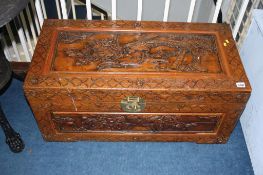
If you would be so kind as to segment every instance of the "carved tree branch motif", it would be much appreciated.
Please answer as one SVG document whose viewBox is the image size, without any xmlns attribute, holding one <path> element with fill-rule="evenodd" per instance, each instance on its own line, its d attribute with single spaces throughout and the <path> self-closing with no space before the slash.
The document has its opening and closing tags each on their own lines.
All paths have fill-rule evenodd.
<svg viewBox="0 0 263 175">
<path fill-rule="evenodd" d="M 93 115 L 69 116 L 63 116 L 55 115 L 52 119 L 55 124 L 60 132 L 72 132 L 105 131 L 116 131 L 141 132 L 145 131 L 150 132 L 173 131 L 189 131 L 193 132 L 198 131 L 203 131 L 212 132 L 216 127 L 220 119 L 220 116 L 212 116 L 208 117 L 200 116 L 191 116 L 185 119 L 185 116 L 159 115 L 154 115 L 146 117 L 135 115 L 102 115 L 104 114 L 97 115 Z"/>
<path fill-rule="evenodd" d="M 57 48 L 59 48 L 63 45 L 63 50 L 65 57 L 69 57 L 74 59 L 74 66 L 95 65 L 95 71 L 103 71 L 115 68 L 123 70 L 129 68 L 135 71 L 143 70 L 144 71 L 166 71 L 189 72 L 207 72 L 218 73 L 222 71 L 219 60 L 218 51 L 215 43 L 216 39 L 214 35 L 202 34 L 186 34 L 164 33 L 136 33 L 132 35 L 124 32 L 71 32 L 64 31 L 59 33 Z M 210 69 L 208 63 L 209 62 L 215 64 L 216 69 Z M 77 47 L 64 47 L 69 44 L 73 44 Z"/>
</svg>

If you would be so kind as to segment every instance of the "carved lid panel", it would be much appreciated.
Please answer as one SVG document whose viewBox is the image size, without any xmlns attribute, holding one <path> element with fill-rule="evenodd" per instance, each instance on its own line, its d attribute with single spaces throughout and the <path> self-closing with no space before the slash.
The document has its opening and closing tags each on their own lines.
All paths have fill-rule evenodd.
<svg viewBox="0 0 263 175">
<path fill-rule="evenodd" d="M 100 89 L 121 89 L 174 90 L 179 91 L 184 90 L 191 91 L 189 90 L 241 91 L 250 92 L 251 88 L 240 59 L 231 30 L 227 24 L 212 24 L 161 22 L 111 21 L 64 20 L 49 20 L 44 22 L 34 54 L 30 68 L 25 81 L 25 88 L 61 88 Z"/>
<path fill-rule="evenodd" d="M 108 31 L 102 32 L 91 31 L 89 32 L 77 31 L 59 31 L 57 37 L 55 49 L 53 57 L 52 71 L 83 72 L 101 71 L 108 72 L 175 72 L 222 73 L 222 70 L 216 42 L 216 36 L 212 34 L 196 34 L 169 32 L 171 33 L 151 32 L 132 32 L 118 31 L 112 32 Z"/>
</svg>

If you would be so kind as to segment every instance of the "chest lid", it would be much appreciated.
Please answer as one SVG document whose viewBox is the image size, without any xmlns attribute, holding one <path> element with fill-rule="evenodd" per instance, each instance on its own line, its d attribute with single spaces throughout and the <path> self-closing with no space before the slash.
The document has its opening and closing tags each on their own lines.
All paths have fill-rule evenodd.
<svg viewBox="0 0 263 175">
<path fill-rule="evenodd" d="M 77 88 L 89 88 L 94 89 L 98 88 L 145 89 L 190 89 L 194 90 L 207 89 L 228 90 L 232 89 L 250 91 L 250 86 L 245 73 L 229 27 L 225 24 L 172 23 L 154 22 L 114 21 L 93 21 L 71 20 L 45 20 L 40 37 L 33 57 L 32 64 L 25 82 L 25 87 L 54 87 Z"/>
</svg>

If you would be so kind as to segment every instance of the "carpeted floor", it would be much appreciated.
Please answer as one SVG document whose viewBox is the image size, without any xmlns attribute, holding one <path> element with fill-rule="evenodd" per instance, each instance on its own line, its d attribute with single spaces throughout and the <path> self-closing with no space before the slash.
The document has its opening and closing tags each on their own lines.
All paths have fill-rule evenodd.
<svg viewBox="0 0 263 175">
<path fill-rule="evenodd" d="M 75 175 L 135 175 L 178 175 L 207 175 L 248 175 L 253 174 L 253 172 L 240 124 L 237 125 L 228 143 L 223 145 L 209 144 L 181 143 L 152 143 L 148 142 L 144 143 L 136 142 L 77 142 L 69 143 L 49 142 L 44 142 L 39 131 L 30 109 L 24 98 L 22 88 L 22 83 L 16 80 L 13 80 L 8 90 L 0 97 L 0 101 L 5 112 L 11 124 L 22 136 L 26 145 L 25 149 L 22 153 L 16 154 L 9 151 L 8 147 L 4 142 L 5 138 L 3 132 L 0 130 L 0 174 L 3 175 L 38 175 L 54 175 L 59 174 L 66 175 L 70 174 Z"/>
</svg>

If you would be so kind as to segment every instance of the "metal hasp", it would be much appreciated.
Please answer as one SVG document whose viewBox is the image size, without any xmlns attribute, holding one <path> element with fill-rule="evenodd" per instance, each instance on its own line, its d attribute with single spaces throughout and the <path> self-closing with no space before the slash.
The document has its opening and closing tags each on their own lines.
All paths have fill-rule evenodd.
<svg viewBox="0 0 263 175">
<path fill-rule="evenodd" d="M 127 97 L 120 101 L 122 102 L 120 104 L 123 111 L 131 113 L 135 113 L 140 112 L 145 108 L 146 104 L 144 100 L 144 99 L 141 98 L 136 96 L 129 96 Z"/>
</svg>

